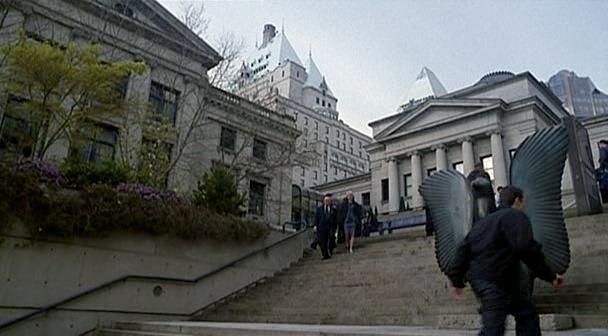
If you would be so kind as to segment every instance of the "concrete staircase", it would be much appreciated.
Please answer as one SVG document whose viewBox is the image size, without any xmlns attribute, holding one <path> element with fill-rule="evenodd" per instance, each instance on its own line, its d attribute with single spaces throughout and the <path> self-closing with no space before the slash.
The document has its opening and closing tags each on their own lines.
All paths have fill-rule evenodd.
<svg viewBox="0 0 608 336">
<path fill-rule="evenodd" d="M 285 324 L 239 323 L 197 322 L 119 322 L 110 327 L 96 332 L 96 336 L 227 336 L 348 336 L 356 335 L 361 336 L 472 336 L 477 335 L 477 331 L 470 330 L 438 329 L 428 327 L 396 326 L 361 326 L 327 325 Z M 546 336 L 608 336 L 608 330 L 588 329 L 584 330 L 580 330 L 542 332 Z M 507 331 L 506 335 L 511 336 L 515 335 L 514 331 Z"/>
<path fill-rule="evenodd" d="M 331 260 L 321 261 L 318 254 L 312 254 L 297 264 L 235 300 L 202 313 L 197 320 L 225 322 L 230 321 L 276 323 L 302 323 L 358 325 L 421 325 L 447 327 L 459 325 L 458 320 L 467 320 L 466 316 L 477 318 L 478 305 L 472 293 L 468 292 L 464 301 L 457 301 L 449 295 L 447 279 L 439 272 L 434 255 L 434 242 L 432 238 L 425 238 L 421 228 L 394 234 L 375 237 L 358 243 L 354 254 L 344 254 L 341 247 Z M 571 242 L 572 264 L 566 276 L 566 286 L 557 292 L 544 283 L 537 281 L 535 300 L 540 312 L 544 314 L 554 313 L 572 315 L 575 327 L 597 327 L 608 328 L 608 214 L 568 218 L 567 223 Z M 472 327 L 463 322 L 462 327 Z"/>
<path fill-rule="evenodd" d="M 434 328 L 461 329 L 445 335 L 472 335 L 476 333 L 464 330 L 478 327 L 477 303 L 472 293 L 467 290 L 465 300 L 455 300 L 449 295 L 447 279 L 440 273 L 435 260 L 433 239 L 424 237 L 424 230 L 419 228 L 390 235 L 373 237 L 357 242 L 354 254 L 346 254 L 341 246 L 331 260 L 321 261 L 319 252 L 311 253 L 295 265 L 247 291 L 205 309 L 195 319 L 203 322 L 179 326 L 196 326 L 196 330 L 173 332 L 169 327 L 175 324 L 117 325 L 100 331 L 99 335 L 109 336 L 130 335 L 314 335 L 341 335 L 345 334 L 380 335 L 444 335 Z M 567 219 L 572 251 L 572 264 L 566 276 L 566 286 L 558 292 L 537 280 L 534 299 L 540 312 L 544 314 L 540 319 L 544 329 L 557 330 L 573 326 L 577 328 L 608 328 L 608 214 Z M 339 325 L 344 334 L 333 330 L 309 330 L 310 325 Z M 595 331 L 554 333 L 558 335 L 608 335 L 605 331 Z M 388 326 L 408 326 L 397 333 L 377 331 Z M 354 331 L 347 326 L 377 326 L 376 329 Z M 302 325 L 289 329 L 281 330 L 286 323 Z M 213 324 L 218 322 L 232 322 L 228 324 Z"/>
</svg>

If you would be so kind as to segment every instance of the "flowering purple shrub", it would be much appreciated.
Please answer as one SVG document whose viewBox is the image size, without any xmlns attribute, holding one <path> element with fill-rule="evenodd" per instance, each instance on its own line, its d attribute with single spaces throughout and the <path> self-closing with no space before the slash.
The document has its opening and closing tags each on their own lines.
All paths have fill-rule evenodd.
<svg viewBox="0 0 608 336">
<path fill-rule="evenodd" d="M 187 205 L 187 202 L 174 191 L 166 190 L 162 190 L 156 189 L 140 183 L 121 183 L 116 187 L 116 191 L 126 193 L 138 194 L 141 198 L 147 201 L 164 201 L 171 204 L 181 206 Z"/>
<path fill-rule="evenodd" d="M 36 174 L 39 178 L 41 182 L 52 182 L 59 185 L 62 181 L 62 176 L 58 167 L 51 163 L 38 158 L 32 157 L 20 157 L 13 166 L 13 170 L 16 171 Z"/>
</svg>

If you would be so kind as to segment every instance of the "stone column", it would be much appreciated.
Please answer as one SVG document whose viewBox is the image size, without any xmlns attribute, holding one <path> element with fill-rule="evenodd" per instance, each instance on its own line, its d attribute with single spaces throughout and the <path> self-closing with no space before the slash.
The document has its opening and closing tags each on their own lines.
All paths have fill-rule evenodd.
<svg viewBox="0 0 608 336">
<path fill-rule="evenodd" d="M 435 151 L 436 161 L 436 165 L 437 171 L 443 170 L 447 170 L 448 169 L 447 156 L 447 149 L 445 145 L 441 144 L 434 147 Z"/>
<path fill-rule="evenodd" d="M 417 152 L 413 152 L 411 155 L 411 163 L 412 185 L 412 209 L 421 208 L 423 205 L 423 200 L 421 195 L 419 192 L 419 188 L 422 183 L 423 179 L 422 166 L 421 157 L 421 153 Z"/>
<path fill-rule="evenodd" d="M 399 190 L 400 186 L 398 164 L 398 160 L 394 157 L 390 157 L 388 160 L 388 172 L 389 186 L 388 184 L 389 192 L 389 212 L 397 212 L 399 209 Z"/>
<path fill-rule="evenodd" d="M 464 175 L 467 176 L 474 168 L 474 162 L 475 164 L 472 137 L 467 137 L 462 140 L 462 153 L 463 161 Z"/>
<path fill-rule="evenodd" d="M 490 133 L 491 141 L 491 148 L 493 163 L 494 174 L 495 182 L 495 186 L 506 186 L 508 182 L 506 167 L 506 163 L 504 155 L 504 148 L 502 142 L 502 137 L 500 132 L 501 131 L 497 130 Z"/>
</svg>

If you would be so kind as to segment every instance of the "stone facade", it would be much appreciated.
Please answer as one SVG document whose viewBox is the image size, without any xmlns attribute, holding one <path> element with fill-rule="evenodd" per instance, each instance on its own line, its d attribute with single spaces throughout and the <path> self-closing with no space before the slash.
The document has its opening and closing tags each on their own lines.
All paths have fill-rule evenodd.
<svg viewBox="0 0 608 336">
<path fill-rule="evenodd" d="M 507 185 L 511 160 L 516 148 L 525 138 L 540 129 L 560 123 L 560 119 L 570 114 L 562 107 L 561 101 L 544 85 L 528 72 L 515 75 L 506 72 L 488 74 L 474 85 L 437 97 L 428 98 L 414 105 L 404 105 L 398 113 L 370 123 L 373 130 L 374 142 L 366 147 L 371 157 L 371 183 L 365 188 L 356 183 L 347 181 L 317 188 L 326 192 L 347 190 L 355 186 L 361 194 L 369 192 L 371 196 L 371 206 L 378 208 L 379 214 L 398 212 L 402 198 L 408 208 L 418 209 L 424 205 L 418 189 L 425 177 L 444 169 L 456 169 L 466 175 L 473 169 L 475 163 L 481 162 L 492 177 L 494 187 Z M 603 116 L 583 120 L 583 124 L 588 129 L 594 162 L 598 160 L 597 142 L 608 137 L 608 119 Z M 562 181 L 564 207 L 574 206 L 573 190 L 569 168 L 567 164 Z"/>
<path fill-rule="evenodd" d="M 274 26 L 266 25 L 264 29 L 263 41 L 243 63 L 239 75 L 234 84 L 234 90 L 238 95 L 260 103 L 272 109 L 292 116 L 296 119 L 297 127 L 302 133 L 296 144 L 297 152 L 303 154 L 293 170 L 293 183 L 305 188 L 334 181 L 368 172 L 369 168 L 369 157 L 364 147 L 371 142 L 371 138 L 355 130 L 339 119 L 337 108 L 338 101 L 309 53 L 306 64 L 302 63 L 291 45 L 284 32 L 276 32 Z"/>
<path fill-rule="evenodd" d="M 167 141 L 167 147 L 176 165 L 167 179 L 169 188 L 187 193 L 193 189 L 203 173 L 216 164 L 228 164 L 236 167 L 241 191 L 250 196 L 249 213 L 277 224 L 289 220 L 291 208 L 291 152 L 299 133 L 295 127 L 295 119 L 290 115 L 271 110 L 209 85 L 207 71 L 217 65 L 221 58 L 218 53 L 154 0 L 129 1 L 107 0 L 100 1 L 35 0 L 17 3 L 7 13 L 0 37 L 6 43 L 22 30 L 31 38 L 63 44 L 73 41 L 82 44 L 94 41 L 103 45 L 103 57 L 105 61 L 130 60 L 143 61 L 151 70 L 143 76 L 132 75 L 127 83 L 126 96 L 153 103 L 153 99 L 160 99 L 165 106 L 174 111 L 172 118 L 179 135 Z M 112 157 L 116 155 L 118 142 L 130 149 L 132 164 L 137 165 L 137 154 L 145 136 L 139 126 L 133 123 L 124 128 L 108 120 L 116 142 L 111 144 Z M 59 141 L 49 152 L 47 159 L 61 161 L 69 154 L 70 146 L 67 141 Z M 192 127 L 194 120 L 200 120 L 202 125 Z M 222 136 L 229 138 L 229 145 L 222 141 Z M 3 123 L 7 117 L 3 111 L 1 116 Z M 279 157 L 281 164 L 276 164 Z"/>
</svg>

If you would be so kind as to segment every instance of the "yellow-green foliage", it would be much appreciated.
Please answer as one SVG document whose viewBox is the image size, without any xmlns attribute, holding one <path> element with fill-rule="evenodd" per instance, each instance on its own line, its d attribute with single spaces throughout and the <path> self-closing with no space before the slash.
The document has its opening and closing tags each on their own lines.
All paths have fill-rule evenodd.
<svg viewBox="0 0 608 336">
<path fill-rule="evenodd" d="M 81 47 L 74 43 L 63 46 L 54 45 L 49 42 L 37 42 L 22 35 L 17 41 L 0 46 L 4 64 L 0 71 L 0 84 L 10 96 L 8 107 L 8 112 L 35 125 L 35 131 L 29 135 L 34 156 L 42 157 L 53 143 L 61 138 L 71 139 L 83 124 L 91 120 L 105 119 L 130 112 L 133 107 L 125 103 L 117 89 L 122 80 L 132 74 L 143 74 L 146 70 L 146 65 L 140 62 L 103 62 L 101 58 L 102 46 L 91 44 Z M 20 103 L 9 103 L 17 100 Z"/>
</svg>

